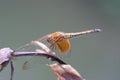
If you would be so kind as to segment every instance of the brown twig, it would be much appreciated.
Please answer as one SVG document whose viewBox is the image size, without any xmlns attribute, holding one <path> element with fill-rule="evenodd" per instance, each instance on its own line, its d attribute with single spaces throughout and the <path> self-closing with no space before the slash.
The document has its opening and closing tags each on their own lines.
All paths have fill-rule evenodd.
<svg viewBox="0 0 120 80">
<path fill-rule="evenodd" d="M 41 57 L 51 58 L 51 62 L 52 61 L 56 61 L 61 64 L 67 64 L 65 62 L 58 57 L 54 55 L 45 53 L 35 52 L 15 52 L 11 55 L 15 57 L 28 56 L 43 56 Z M 49 60 L 50 60 L 50 59 L 49 59 Z"/>
</svg>

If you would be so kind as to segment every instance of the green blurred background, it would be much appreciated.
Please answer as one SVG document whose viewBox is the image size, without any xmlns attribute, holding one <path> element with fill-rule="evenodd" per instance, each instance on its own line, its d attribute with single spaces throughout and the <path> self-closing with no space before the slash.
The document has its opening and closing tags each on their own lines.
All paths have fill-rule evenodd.
<svg viewBox="0 0 120 80">
<path fill-rule="evenodd" d="M 47 34 L 56 31 L 72 32 L 81 31 L 94 28 L 101 28 L 103 32 L 99 33 L 91 34 L 84 36 L 80 38 L 72 39 L 70 40 L 72 45 L 71 54 L 69 58 L 63 58 L 65 59 L 63 60 L 72 65 L 75 69 L 79 71 L 83 77 L 87 80 L 119 80 L 120 78 L 120 35 L 119 37 L 120 31 L 120 1 L 118 0 L 1 0 L 0 3 L 0 48 L 7 47 L 11 47 L 9 48 L 15 49 L 24 44 L 32 40 L 34 40 Z M 56 77 L 46 65 L 47 63 L 36 66 L 31 69 L 24 71 L 21 68 L 24 59 L 20 58 L 20 59 L 15 61 L 15 71 L 14 80 L 57 80 Z M 0 80 L 9 80 L 10 74 L 10 66 L 8 65 L 0 74 Z"/>
</svg>

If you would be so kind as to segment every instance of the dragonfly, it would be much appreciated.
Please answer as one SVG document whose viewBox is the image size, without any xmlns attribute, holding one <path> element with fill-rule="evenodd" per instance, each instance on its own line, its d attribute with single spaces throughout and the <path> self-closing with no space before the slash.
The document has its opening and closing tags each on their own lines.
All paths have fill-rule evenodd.
<svg viewBox="0 0 120 80">
<path fill-rule="evenodd" d="M 79 32 L 75 32 L 67 33 L 59 31 L 48 34 L 42 37 L 37 39 L 37 40 L 32 41 L 16 49 L 19 50 L 23 50 L 31 46 L 36 46 L 35 44 L 35 42 L 42 42 L 46 41 L 48 43 L 44 44 L 52 50 L 57 49 L 58 52 L 59 50 L 59 53 L 64 54 L 68 54 L 71 49 L 71 44 L 69 40 L 70 38 L 81 37 L 83 35 L 94 33 L 99 32 L 101 32 L 101 29 L 89 29 L 91 30 L 87 30 Z M 28 65 L 28 63 L 31 59 L 32 58 L 28 59 L 29 60 L 25 61 L 24 65 L 25 67 L 27 63 Z M 47 53 L 52 54 L 54 53 L 50 53 L 50 51 L 46 51 Z M 38 44 L 37 46 L 40 47 Z M 37 51 L 39 51 L 38 49 Z"/>
<path fill-rule="evenodd" d="M 47 41 L 50 45 L 45 44 L 50 48 L 53 49 L 54 46 L 55 48 L 56 49 L 61 53 L 69 52 L 71 48 L 71 44 L 69 40 L 70 38 L 81 37 L 83 35 L 84 35 L 97 32 L 101 32 L 101 29 L 89 29 L 91 30 L 80 31 L 82 32 L 77 32 L 67 33 L 59 31 L 55 32 L 52 33 L 44 36 L 36 40 L 35 41 L 44 42 L 42 41 Z M 34 40 L 33 42 L 32 40 L 31 42 L 25 45 L 18 48 L 17 49 L 17 50 L 24 49 L 31 45 L 33 45 Z"/>
<path fill-rule="evenodd" d="M 71 38 L 80 37 L 82 35 L 93 33 L 102 31 L 100 30 L 102 29 L 90 29 L 92 30 L 88 30 L 79 32 L 70 33 L 60 32 L 55 32 L 47 36 L 47 41 L 52 45 L 49 47 L 53 47 L 51 46 L 55 47 L 54 46 L 58 48 L 56 49 L 58 49 L 60 53 L 65 53 L 70 51 L 71 49 L 71 45 L 69 39 Z M 37 40 L 40 41 L 41 41 L 41 39 Z"/>
</svg>

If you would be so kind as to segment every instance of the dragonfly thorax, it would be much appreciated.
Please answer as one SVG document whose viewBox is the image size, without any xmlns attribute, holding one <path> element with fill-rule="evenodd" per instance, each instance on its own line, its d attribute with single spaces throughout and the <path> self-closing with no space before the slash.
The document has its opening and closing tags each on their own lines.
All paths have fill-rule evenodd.
<svg viewBox="0 0 120 80">
<path fill-rule="evenodd" d="M 56 42 L 58 42 L 64 39 L 62 38 L 65 38 L 64 33 L 65 32 L 55 32 L 49 35 L 51 36 L 47 39 L 47 43 L 48 42 L 52 44 Z"/>
</svg>

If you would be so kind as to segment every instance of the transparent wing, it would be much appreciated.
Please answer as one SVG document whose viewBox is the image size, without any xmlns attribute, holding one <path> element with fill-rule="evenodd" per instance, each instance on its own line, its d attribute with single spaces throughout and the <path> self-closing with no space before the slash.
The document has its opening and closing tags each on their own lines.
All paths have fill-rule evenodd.
<svg viewBox="0 0 120 80">
<path fill-rule="evenodd" d="M 16 49 L 16 51 L 20 51 L 23 52 L 24 51 L 29 52 L 33 51 L 31 52 L 36 51 L 38 51 L 38 48 L 40 52 L 40 50 L 43 51 L 41 50 L 45 51 L 45 50 L 41 48 L 41 47 L 36 44 L 38 43 L 35 43 L 35 41 L 42 42 L 47 45 L 46 42 L 47 36 L 45 36 L 41 38 L 34 41 L 31 41 L 31 42 Z M 25 62 L 23 64 L 23 68 L 22 66 L 23 70 L 26 70 L 33 67 L 33 66 L 44 63 L 43 61 L 46 61 L 44 60 L 46 59 L 43 60 L 43 58 L 38 56 L 34 56 L 30 57 L 26 56 L 28 57 L 25 57 Z"/>
<path fill-rule="evenodd" d="M 38 41 L 32 41 L 32 45 L 36 46 L 35 50 L 36 52 L 43 52 L 47 54 L 55 55 L 56 56 L 56 54 L 53 52 L 44 44 Z M 32 63 L 33 62 L 33 63 L 35 63 L 39 61 L 40 62 L 44 63 L 42 61 L 44 61 L 45 62 L 45 60 L 42 58 L 41 57 L 35 55 L 34 58 L 32 57 L 32 58 L 29 58 L 29 60 L 25 61 L 25 63 L 24 62 L 23 69 L 27 69 L 29 67 L 28 65 L 31 65 L 30 63 Z M 35 62 L 33 62 L 33 59 L 34 59 Z M 40 64 L 40 63 L 37 63 L 37 64 Z M 40 58 L 41 58 L 41 61 Z M 29 61 L 32 61 L 32 62 Z M 38 48 L 37 47 L 38 47 Z M 32 58 L 33 58 L 33 59 Z M 38 59 L 39 59 L 39 60 Z"/>
</svg>

